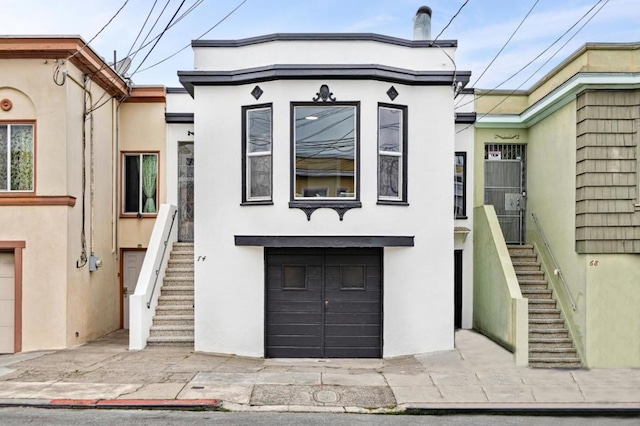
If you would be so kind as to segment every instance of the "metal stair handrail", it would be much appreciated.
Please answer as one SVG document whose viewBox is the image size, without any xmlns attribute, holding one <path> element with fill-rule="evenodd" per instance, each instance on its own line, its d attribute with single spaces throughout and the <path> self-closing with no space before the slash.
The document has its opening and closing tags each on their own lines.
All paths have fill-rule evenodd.
<svg viewBox="0 0 640 426">
<path fill-rule="evenodd" d="M 565 280 L 560 268 L 554 256 L 550 246 L 540 223 L 535 213 L 531 213 L 532 217 L 537 228 L 551 260 L 553 262 L 554 272 L 553 270 L 554 275 L 558 276 L 560 279 L 565 291 L 567 294 L 571 303 L 572 309 L 575 312 L 577 308 L 572 295 Z"/>
<path fill-rule="evenodd" d="M 166 238 L 163 242 L 164 246 L 158 267 L 155 271 L 155 277 L 153 287 L 150 294 L 149 299 L 146 304 L 148 310 L 150 308 L 153 297 L 157 284 L 160 270 L 162 267 L 164 259 L 167 249 L 168 243 L 171 237 L 171 233 L 174 225 L 177 213 L 177 209 L 172 215 L 171 224 Z"/>
</svg>

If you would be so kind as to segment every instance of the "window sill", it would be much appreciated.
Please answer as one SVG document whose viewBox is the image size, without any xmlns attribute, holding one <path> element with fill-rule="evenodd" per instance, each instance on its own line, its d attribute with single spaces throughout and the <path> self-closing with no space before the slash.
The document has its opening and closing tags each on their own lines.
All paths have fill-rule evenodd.
<svg viewBox="0 0 640 426">
<path fill-rule="evenodd" d="M 9 192 L 0 194 L 0 206 L 63 206 L 74 207 L 76 203 L 76 198 L 71 196 L 38 196 L 33 193 L 7 193 Z"/>
<path fill-rule="evenodd" d="M 392 200 L 378 200 L 376 204 L 379 205 L 399 206 L 407 206 L 411 205 L 408 202 L 400 200 L 396 201 Z"/>
<path fill-rule="evenodd" d="M 355 208 L 362 208 L 362 203 L 357 200 L 349 201 L 327 200 L 317 201 L 295 200 L 289 202 L 289 208 L 298 208 L 305 212 L 305 213 L 309 222 L 314 211 L 323 208 L 327 208 L 332 209 L 337 212 L 341 221 L 342 221 L 345 213 L 349 210 Z"/>
<path fill-rule="evenodd" d="M 467 220 L 468 218 L 468 216 L 457 216 L 456 215 L 455 220 Z"/>
<path fill-rule="evenodd" d="M 261 206 L 268 205 L 272 205 L 274 204 L 272 200 L 262 200 L 258 201 L 242 201 L 244 202 L 240 203 L 240 206 L 250 206 L 263 205 Z"/>
<path fill-rule="evenodd" d="M 151 214 L 143 214 L 139 215 L 133 214 L 123 214 L 121 213 L 119 217 L 121 218 L 119 219 L 154 219 L 157 217 L 157 213 Z"/>
</svg>

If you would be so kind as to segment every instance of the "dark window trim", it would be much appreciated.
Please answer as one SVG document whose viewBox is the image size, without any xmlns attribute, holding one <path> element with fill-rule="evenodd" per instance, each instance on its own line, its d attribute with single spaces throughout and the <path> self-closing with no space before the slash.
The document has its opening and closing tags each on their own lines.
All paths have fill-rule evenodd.
<svg viewBox="0 0 640 426">
<path fill-rule="evenodd" d="M 401 105 L 386 103 L 378 103 L 377 114 L 377 128 L 378 132 L 377 139 L 377 166 L 376 170 L 377 188 L 377 204 L 382 205 L 394 205 L 407 206 L 409 205 L 408 200 L 408 107 L 405 105 Z M 380 108 L 398 109 L 402 111 L 402 123 L 403 127 L 402 132 L 402 171 L 401 175 L 402 181 L 402 195 L 398 200 L 388 199 L 380 199 L 380 181 L 379 177 L 380 159 L 380 140 L 379 136 L 380 124 Z"/>
<path fill-rule="evenodd" d="M 360 118 L 360 101 L 353 101 L 351 102 L 330 102 L 327 106 L 351 106 L 355 107 L 355 131 L 356 135 L 355 142 L 355 198 L 351 200 L 329 200 L 323 199 L 316 201 L 312 199 L 295 199 L 295 169 L 294 165 L 295 159 L 295 108 L 299 106 L 312 106 L 316 107 L 326 104 L 315 102 L 290 102 L 290 197 L 289 208 L 300 208 L 307 216 L 307 220 L 310 220 L 311 216 L 315 210 L 322 208 L 330 208 L 337 212 L 342 222 L 345 212 L 353 208 L 361 208 L 362 204 L 360 201 L 360 171 L 361 167 L 360 156 L 361 147 Z"/>
<path fill-rule="evenodd" d="M 463 171 L 462 176 L 463 180 L 462 203 L 462 214 L 458 215 L 456 211 L 455 219 L 467 219 L 467 205 L 466 207 L 467 199 L 467 152 L 463 151 L 456 151 L 455 156 L 463 156 Z M 455 186 L 454 188 L 454 211 L 455 209 Z M 456 178 L 454 173 L 454 179 Z M 455 184 L 455 180 L 454 180 L 454 184 Z"/>
<path fill-rule="evenodd" d="M 273 205 L 273 103 L 264 103 L 260 104 L 242 106 L 242 141 L 241 145 L 242 153 L 242 187 L 241 206 L 262 205 Z M 247 188 L 248 181 L 247 176 L 247 122 L 247 113 L 252 110 L 257 109 L 264 109 L 269 107 L 271 114 L 271 152 L 270 157 L 271 189 L 269 199 L 255 200 L 248 199 Z"/>
<path fill-rule="evenodd" d="M 465 113 L 461 112 L 462 113 L 455 113 L 455 123 L 458 124 L 472 124 L 476 122 L 477 117 L 477 113 L 473 112 L 469 112 Z"/>
<path fill-rule="evenodd" d="M 256 246 L 278 248 L 295 248 L 299 247 L 316 248 L 368 248 L 391 247 L 414 247 L 414 236 L 270 236 L 248 235 L 235 235 L 235 246 Z"/>
</svg>

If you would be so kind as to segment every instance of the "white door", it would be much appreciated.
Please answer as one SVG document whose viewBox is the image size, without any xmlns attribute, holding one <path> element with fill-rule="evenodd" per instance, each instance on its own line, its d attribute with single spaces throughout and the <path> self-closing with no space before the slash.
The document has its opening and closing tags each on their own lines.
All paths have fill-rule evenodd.
<svg viewBox="0 0 640 426">
<path fill-rule="evenodd" d="M 136 285 L 146 251 L 123 251 L 123 292 L 122 290 L 123 297 L 123 328 L 128 329 L 129 327 L 129 295 L 135 292 Z"/>
<path fill-rule="evenodd" d="M 0 353 L 14 353 L 14 341 L 15 319 L 14 317 L 15 307 L 14 252 L 0 252 Z"/>
</svg>

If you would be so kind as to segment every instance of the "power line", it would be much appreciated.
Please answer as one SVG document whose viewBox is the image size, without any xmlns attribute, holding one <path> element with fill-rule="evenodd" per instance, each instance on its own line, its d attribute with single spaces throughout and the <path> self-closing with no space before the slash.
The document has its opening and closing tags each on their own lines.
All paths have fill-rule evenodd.
<svg viewBox="0 0 640 426">
<path fill-rule="evenodd" d="M 125 57 L 129 57 L 132 51 L 147 23 L 153 11 L 154 10 L 158 0 L 154 0 L 153 4 L 146 18 L 129 50 Z"/>
<path fill-rule="evenodd" d="M 598 0 L 589 10 L 572 25 L 561 35 L 557 38 L 546 48 L 534 58 L 505 80 L 503 81 L 493 88 L 475 98 L 475 99 L 464 103 L 457 106 L 456 109 L 467 105 L 472 103 L 476 100 L 488 95 L 512 79 L 523 71 L 531 65 L 555 45 L 563 38 L 573 29 L 587 16 L 604 0 Z M 610 0 L 606 0 L 607 3 Z"/>
<path fill-rule="evenodd" d="M 147 53 L 136 69 L 131 75 L 132 77 L 146 60 L 157 45 L 161 39 L 162 37 L 170 27 L 173 21 L 176 17 L 186 0 L 182 0 L 178 8 L 165 27 L 165 28 L 160 34 L 156 40 L 156 41 L 149 51 Z"/>
<path fill-rule="evenodd" d="M 539 67 L 524 81 L 515 89 L 508 94 L 488 111 L 482 114 L 479 118 L 482 118 L 488 115 L 515 93 L 539 71 L 559 53 L 582 29 L 606 6 L 610 0 L 604 0 L 603 4 L 582 24 L 572 36 L 568 39 Z M 575 23 L 570 29 L 576 26 L 580 22 L 596 7 L 600 4 L 603 0 L 599 0 L 596 4 Z M 471 127 L 474 124 L 469 124 L 469 125 L 455 133 L 459 133 Z M 479 98 L 488 94 L 488 92 L 478 97 Z M 550 47 L 554 45 L 558 40 L 555 41 Z M 565 32 L 562 37 L 566 34 Z"/>
<path fill-rule="evenodd" d="M 160 19 L 163 15 L 171 0 L 167 0 L 165 4 L 151 27 L 147 33 L 144 39 L 142 40 L 141 45 L 137 50 L 133 52 L 132 56 L 132 60 L 137 54 L 137 53 L 141 51 L 142 49 L 155 40 L 155 38 L 154 38 L 146 44 L 148 38 L 151 34 L 153 30 L 158 23 Z"/>
<path fill-rule="evenodd" d="M 498 57 L 503 51 L 519 30 L 539 2 L 539 0 L 536 0 L 527 13 L 516 28 L 511 35 L 498 52 L 486 67 L 478 78 L 469 86 L 474 86 L 485 74 Z"/>
<path fill-rule="evenodd" d="M 194 40 L 199 40 L 210 32 L 222 23 L 234 13 L 243 5 L 249 0 L 242 0 L 237 6 L 221 19 L 211 27 L 205 32 Z M 170 59 L 186 49 L 191 46 L 191 42 L 182 48 L 165 58 L 139 71 L 139 72 L 143 72 L 156 66 Z"/>
<path fill-rule="evenodd" d="M 104 31 L 107 27 L 118 15 L 127 4 L 130 0 L 125 0 L 121 7 L 118 10 L 101 29 L 87 42 L 85 43 L 83 47 L 68 57 L 67 60 L 71 59 L 72 58 L 79 53 L 100 34 Z"/>
<path fill-rule="evenodd" d="M 466 6 L 469 1 L 470 0 L 465 0 L 465 1 L 460 7 L 457 12 L 456 12 L 445 26 L 440 32 L 433 40 L 434 43 L 450 25 L 453 21 L 460 13 L 465 6 Z"/>
</svg>

